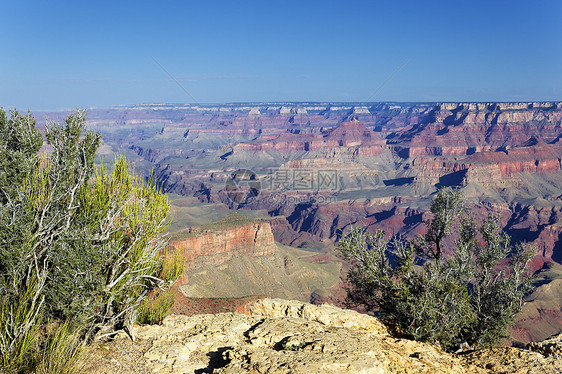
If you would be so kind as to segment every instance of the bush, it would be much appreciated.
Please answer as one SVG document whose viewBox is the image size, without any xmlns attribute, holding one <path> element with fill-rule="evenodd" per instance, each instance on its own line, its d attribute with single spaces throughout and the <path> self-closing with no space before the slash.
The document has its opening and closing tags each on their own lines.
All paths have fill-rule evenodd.
<svg viewBox="0 0 562 374">
<path fill-rule="evenodd" d="M 111 171 L 97 170 L 93 162 L 101 137 L 85 128 L 85 117 L 83 111 L 69 115 L 64 124 L 48 123 L 45 133 L 45 151 L 40 153 L 43 141 L 32 116 L 12 112 L 10 118 L 0 109 L 0 292 L 1 308 L 0 357 L 6 365 L 10 362 L 18 372 L 37 347 L 46 347 L 45 341 L 38 342 L 37 330 L 55 321 L 72 321 L 72 330 L 78 329 L 83 339 L 107 336 L 124 329 L 134 338 L 132 326 L 136 319 L 141 301 L 154 289 L 167 289 L 178 275 L 179 269 L 172 270 L 164 279 L 159 277 L 162 267 L 162 254 L 166 244 L 165 230 L 169 204 L 167 197 L 153 183 L 143 182 L 133 176 L 124 157 L 117 157 Z"/>
<path fill-rule="evenodd" d="M 409 242 L 395 238 L 389 242 L 381 230 L 370 235 L 365 228 L 353 229 L 339 241 L 338 252 L 352 264 L 347 278 L 349 283 L 348 301 L 371 311 L 378 311 L 380 318 L 398 333 L 407 334 L 415 339 L 437 342 L 447 349 L 455 349 L 465 342 L 474 347 L 495 346 L 506 336 L 507 330 L 522 306 L 522 299 L 529 286 L 528 264 L 535 251 L 520 244 L 512 246 L 508 235 L 500 232 L 499 218 L 491 214 L 477 230 L 474 220 L 465 208 L 462 192 L 446 188 L 439 191 L 431 206 L 433 219 L 427 223 L 427 234 Z M 448 237 L 454 244 L 448 251 L 443 249 L 443 240 Z"/>
<path fill-rule="evenodd" d="M 41 306 L 34 297 L 37 293 L 38 284 L 36 279 L 32 278 L 26 288 L 14 298 L 0 298 L 0 372 L 5 373 L 18 373 L 25 369 L 30 370 L 33 368 L 36 360 L 35 356 L 39 346 L 41 323 L 41 317 L 39 313 Z"/>
<path fill-rule="evenodd" d="M 137 321 L 142 324 L 160 324 L 167 315 L 174 304 L 178 290 L 171 288 L 165 291 L 157 291 L 143 300 L 139 308 L 139 313 Z M 166 254 L 162 263 L 162 269 L 159 277 L 165 280 L 176 280 L 184 273 L 185 265 L 185 258 L 179 249 Z"/>
<path fill-rule="evenodd" d="M 168 281 L 174 281 L 178 279 L 184 272 L 185 268 L 185 258 L 181 250 L 175 249 L 168 252 L 164 257 L 162 263 L 162 269 L 160 275 L 161 278 Z"/>
<path fill-rule="evenodd" d="M 170 289 L 163 292 L 159 292 L 153 296 L 145 299 L 141 304 L 139 310 L 138 322 L 141 324 L 160 324 L 168 314 L 175 301 L 177 290 Z"/>
</svg>

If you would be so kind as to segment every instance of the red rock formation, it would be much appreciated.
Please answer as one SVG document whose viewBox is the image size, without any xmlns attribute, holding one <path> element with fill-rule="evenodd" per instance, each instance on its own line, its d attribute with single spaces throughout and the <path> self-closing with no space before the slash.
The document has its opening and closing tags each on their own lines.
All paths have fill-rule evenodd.
<svg viewBox="0 0 562 374">
<path fill-rule="evenodd" d="M 562 146 L 560 142 L 553 144 L 548 144 L 538 141 L 530 145 L 510 148 L 502 151 L 481 151 L 466 157 L 445 158 L 435 157 L 418 157 L 412 161 L 412 166 L 417 167 L 419 171 L 416 177 L 416 182 L 437 183 L 440 177 L 460 171 L 466 171 L 464 184 L 474 182 L 486 186 L 504 184 L 517 177 L 518 173 L 526 172 L 531 173 L 550 173 L 562 170 L 561 160 L 562 156 Z"/>
<path fill-rule="evenodd" d="M 244 224 L 221 228 L 196 230 L 181 240 L 172 241 L 171 245 L 177 249 L 181 250 L 188 264 L 192 260 L 201 256 L 214 256 L 210 260 L 215 263 L 221 263 L 237 253 L 243 253 L 250 254 L 254 256 L 263 256 L 275 253 L 276 247 L 270 225 L 266 222 L 249 222 Z"/>
<path fill-rule="evenodd" d="M 286 133 L 275 136 L 262 136 L 258 140 L 248 143 L 244 143 L 237 145 L 242 149 L 254 151 L 271 150 L 286 152 L 295 151 L 311 151 L 325 148 L 346 147 L 360 147 L 365 154 L 379 154 L 386 142 L 375 132 L 365 127 L 363 123 L 356 121 L 349 121 L 342 123 L 335 128 L 328 131 L 324 134 L 298 134 Z"/>
<path fill-rule="evenodd" d="M 397 141 L 393 142 L 408 150 L 409 157 L 424 156 L 456 156 L 508 146 L 519 146 L 527 142 L 529 138 L 535 137 L 549 143 L 555 141 L 560 135 L 562 131 L 560 124 L 562 113 L 556 103 L 548 103 L 548 110 L 544 103 L 502 103 L 498 104 L 488 103 L 451 103 L 437 105 L 409 129 L 401 133 Z"/>
<path fill-rule="evenodd" d="M 553 224 L 544 226 L 540 231 L 538 236 L 533 243 L 537 248 L 537 252 L 532 263 L 533 270 L 537 270 L 543 267 L 545 263 L 552 261 L 562 261 L 562 223 L 558 222 Z"/>
</svg>

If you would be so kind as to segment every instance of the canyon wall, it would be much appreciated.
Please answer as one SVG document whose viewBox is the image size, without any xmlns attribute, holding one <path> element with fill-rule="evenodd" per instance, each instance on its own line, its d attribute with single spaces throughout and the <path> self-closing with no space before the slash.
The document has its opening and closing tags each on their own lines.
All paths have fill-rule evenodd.
<svg viewBox="0 0 562 374">
<path fill-rule="evenodd" d="M 124 151 L 140 172 L 154 172 L 165 191 L 197 197 L 203 203 L 222 203 L 233 209 L 258 209 L 280 219 L 275 223 L 274 234 L 284 244 L 310 245 L 314 240 L 337 239 L 339 232 L 351 225 L 367 225 L 372 229 L 382 228 L 392 233 L 414 235 L 423 230 L 422 219 L 436 189 L 447 186 L 463 189 L 470 204 L 484 214 L 490 211 L 492 205 L 505 207 L 504 227 L 520 239 L 541 245 L 544 260 L 557 258 L 558 229 L 555 223 L 535 225 L 531 216 L 520 214 L 526 210 L 541 209 L 560 210 L 562 206 L 562 102 L 537 102 L 503 103 L 485 102 L 481 103 L 261 103 L 190 105 L 148 104 L 89 110 L 89 125 L 101 132 L 107 145 Z M 328 170 L 337 173 L 337 184 L 333 190 L 299 190 L 295 183 L 284 190 L 274 190 L 267 185 L 272 171 L 280 169 L 310 172 Z M 219 252 L 230 253 L 238 245 L 216 233 L 207 233 L 189 244 L 193 251 L 189 256 L 206 255 L 205 242 L 213 242 Z M 251 194 L 233 200 L 232 188 L 239 189 L 238 183 L 258 185 Z M 235 180 L 233 176 L 240 169 L 252 170 L 253 180 Z M 258 253 L 262 251 L 248 240 L 242 245 Z M 250 237 L 256 228 L 245 228 L 238 235 Z M 244 195 L 244 185 L 236 196 Z M 311 180 L 318 186 L 319 178 Z"/>
<path fill-rule="evenodd" d="M 201 256 L 207 256 L 206 260 L 215 264 L 222 264 L 234 255 L 246 254 L 252 256 L 263 256 L 275 254 L 276 246 L 269 222 L 251 221 L 229 224 L 230 217 L 227 216 L 223 221 L 213 225 L 191 228 L 181 239 L 171 241 L 170 245 L 181 251 L 188 265 L 193 264 L 193 260 Z"/>
</svg>

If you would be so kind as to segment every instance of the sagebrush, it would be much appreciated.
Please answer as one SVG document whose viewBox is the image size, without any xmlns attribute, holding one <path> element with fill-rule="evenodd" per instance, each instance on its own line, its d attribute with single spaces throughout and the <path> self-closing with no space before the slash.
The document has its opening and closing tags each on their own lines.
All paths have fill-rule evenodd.
<svg viewBox="0 0 562 374">
<path fill-rule="evenodd" d="M 341 239 L 338 249 L 342 256 L 350 262 L 348 300 L 369 310 L 378 312 L 380 318 L 397 332 L 406 334 L 416 339 L 438 342 L 448 349 L 455 349 L 465 342 L 474 347 L 494 346 L 501 342 L 523 303 L 523 297 L 529 286 L 528 264 L 534 253 L 533 248 L 521 244 L 511 245 L 509 236 L 501 231 L 498 217 L 492 214 L 478 227 L 465 206 L 462 192 L 447 188 L 439 191 L 431 206 L 433 217 L 427 224 L 427 233 L 410 242 L 396 238 L 389 241 L 381 230 L 371 234 L 364 228 L 355 228 Z M 455 240 L 449 240 L 450 248 L 444 247 L 444 239 L 452 236 Z"/>
</svg>

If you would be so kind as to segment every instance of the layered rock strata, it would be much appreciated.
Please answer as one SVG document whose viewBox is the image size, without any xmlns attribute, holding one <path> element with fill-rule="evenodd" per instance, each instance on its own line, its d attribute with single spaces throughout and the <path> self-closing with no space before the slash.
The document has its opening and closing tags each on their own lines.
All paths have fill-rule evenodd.
<svg viewBox="0 0 562 374">
<path fill-rule="evenodd" d="M 173 240 L 170 245 L 181 251 L 187 263 L 201 256 L 213 256 L 215 264 L 220 264 L 228 259 L 234 254 L 246 254 L 254 256 L 263 256 L 275 254 L 276 246 L 269 222 L 254 221 L 242 223 L 231 225 L 225 224 L 224 226 L 219 223 L 215 224 L 213 228 L 192 228 L 188 234 L 180 240 Z"/>
</svg>

